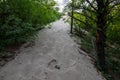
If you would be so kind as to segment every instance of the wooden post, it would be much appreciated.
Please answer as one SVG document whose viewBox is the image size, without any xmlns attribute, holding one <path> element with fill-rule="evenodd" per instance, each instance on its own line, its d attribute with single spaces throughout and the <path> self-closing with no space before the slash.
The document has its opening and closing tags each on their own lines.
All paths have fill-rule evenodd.
<svg viewBox="0 0 120 80">
<path fill-rule="evenodd" d="M 74 9 L 74 0 L 72 0 L 72 5 L 71 18 L 71 31 L 70 31 L 72 35 L 73 31 L 73 21 Z"/>
</svg>

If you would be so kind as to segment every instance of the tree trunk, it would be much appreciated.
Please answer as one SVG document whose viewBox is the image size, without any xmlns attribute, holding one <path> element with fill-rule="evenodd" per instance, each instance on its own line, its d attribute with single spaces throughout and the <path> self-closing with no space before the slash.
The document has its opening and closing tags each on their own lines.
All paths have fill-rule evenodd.
<svg viewBox="0 0 120 80">
<path fill-rule="evenodd" d="M 97 57 L 98 60 L 98 63 L 101 68 L 101 69 L 105 71 L 105 52 L 104 45 L 105 47 L 104 34 L 105 34 L 102 30 L 101 32 L 102 28 L 101 30 L 97 30 L 96 43 L 97 55 L 98 59 Z"/>
<path fill-rule="evenodd" d="M 97 55 L 98 59 L 98 63 L 102 70 L 106 71 L 105 64 L 105 47 L 106 43 L 105 45 L 106 39 L 106 31 L 107 17 L 107 5 L 105 1 L 103 0 L 97 0 L 97 8 L 98 6 L 97 15 L 97 28 L 96 43 Z"/>
</svg>

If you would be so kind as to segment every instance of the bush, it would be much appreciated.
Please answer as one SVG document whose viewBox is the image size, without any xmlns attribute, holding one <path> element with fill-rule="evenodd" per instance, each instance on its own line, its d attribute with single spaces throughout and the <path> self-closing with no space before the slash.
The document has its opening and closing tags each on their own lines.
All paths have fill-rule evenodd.
<svg viewBox="0 0 120 80">
<path fill-rule="evenodd" d="M 7 46 L 15 44 L 20 44 L 29 40 L 33 39 L 35 35 L 36 34 L 38 29 L 42 29 L 44 26 L 45 25 L 54 21 L 60 18 L 60 14 L 58 13 L 56 9 L 53 8 L 55 4 L 56 3 L 52 0 L 51 0 L 52 2 L 50 3 L 43 0 L 12 0 L 0 0 L 0 51 L 4 49 Z"/>
<path fill-rule="evenodd" d="M 36 32 L 34 28 L 33 28 L 31 24 L 22 22 L 22 20 L 14 16 L 9 16 L 8 20 L 5 21 L 5 24 L 1 25 L 0 30 L 1 30 L 0 35 L 1 39 L 0 40 L 0 45 L 4 47 L 10 45 L 15 44 L 17 44 L 15 43 L 20 44 L 27 41 L 32 37 L 30 36 L 34 36 Z"/>
</svg>

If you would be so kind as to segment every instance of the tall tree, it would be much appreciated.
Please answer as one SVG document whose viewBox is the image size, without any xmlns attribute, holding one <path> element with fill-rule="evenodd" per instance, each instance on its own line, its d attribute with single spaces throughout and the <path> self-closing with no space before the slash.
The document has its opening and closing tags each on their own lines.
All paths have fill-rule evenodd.
<svg viewBox="0 0 120 80">
<path fill-rule="evenodd" d="M 117 0 L 81 0 L 79 1 L 77 0 L 74 2 L 78 4 L 76 6 L 76 4 L 73 6 L 71 7 L 75 8 L 75 11 L 71 13 L 77 13 L 78 13 L 83 16 L 86 16 L 84 17 L 88 20 L 90 20 L 94 22 L 95 25 L 96 23 L 96 45 L 97 59 L 98 63 L 101 68 L 101 69 L 105 71 L 106 70 L 105 67 L 105 53 L 106 37 L 106 30 L 108 26 L 109 21 L 108 17 L 109 19 L 109 14 L 112 8 L 113 8 L 119 3 L 115 1 Z M 75 17 L 74 14 L 72 14 L 72 18 L 70 18 L 73 19 L 74 17 L 74 19 L 79 21 L 83 23 L 84 25 L 89 26 L 87 25 L 91 26 L 90 22 L 86 21 L 85 23 L 84 21 L 80 19 Z M 84 14 L 87 12 L 93 14 L 95 14 L 95 17 L 88 15 L 90 14 Z M 72 21 L 71 24 L 72 26 L 73 22 L 72 20 L 71 20 Z M 72 3 L 73 5 L 73 0 Z M 79 9 L 79 13 L 78 11 Z M 78 12 L 75 12 L 76 11 Z"/>
</svg>

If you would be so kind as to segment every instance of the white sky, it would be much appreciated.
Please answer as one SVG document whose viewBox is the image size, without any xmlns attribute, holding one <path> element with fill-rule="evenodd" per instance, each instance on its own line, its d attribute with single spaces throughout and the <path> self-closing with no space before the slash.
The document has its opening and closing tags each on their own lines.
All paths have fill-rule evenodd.
<svg viewBox="0 0 120 80">
<path fill-rule="evenodd" d="M 63 0 L 55 0 L 58 4 L 62 4 L 63 2 Z"/>
<path fill-rule="evenodd" d="M 64 7 L 70 0 L 54 0 L 58 3 L 60 10 L 61 13 Z"/>
</svg>

